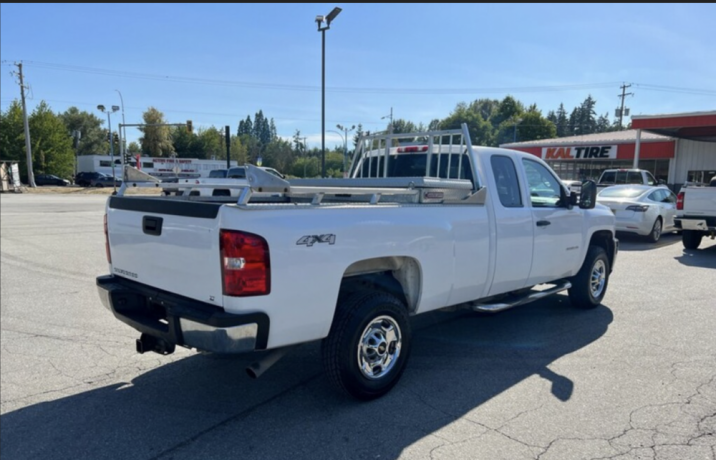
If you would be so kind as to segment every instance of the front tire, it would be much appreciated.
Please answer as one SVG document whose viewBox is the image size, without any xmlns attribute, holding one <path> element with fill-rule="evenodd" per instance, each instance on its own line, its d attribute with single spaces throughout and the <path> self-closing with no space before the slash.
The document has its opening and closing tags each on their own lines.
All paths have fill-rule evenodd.
<svg viewBox="0 0 716 460">
<path fill-rule="evenodd" d="M 568 291 L 569 297 L 572 305 L 579 308 L 588 309 L 594 308 L 600 305 L 606 293 L 609 279 L 610 269 L 609 260 L 604 249 L 598 246 L 590 246 L 583 264 L 576 276 L 571 279 L 572 286 Z"/>
<path fill-rule="evenodd" d="M 694 250 L 698 248 L 701 242 L 703 236 L 703 232 L 692 230 L 682 230 L 682 240 L 683 246 L 687 249 Z"/>
<path fill-rule="evenodd" d="M 363 290 L 349 296 L 339 304 L 330 333 L 322 342 L 322 354 L 324 369 L 332 385 L 340 391 L 360 400 L 370 400 L 378 398 L 386 394 L 396 385 L 404 370 L 410 353 L 412 336 L 407 309 L 403 302 L 393 295 L 379 291 Z"/>
</svg>

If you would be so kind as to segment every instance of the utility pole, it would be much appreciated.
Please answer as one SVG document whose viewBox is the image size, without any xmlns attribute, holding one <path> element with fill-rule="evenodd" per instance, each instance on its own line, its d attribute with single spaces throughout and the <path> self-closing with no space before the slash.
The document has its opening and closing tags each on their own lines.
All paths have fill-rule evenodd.
<svg viewBox="0 0 716 460">
<path fill-rule="evenodd" d="M 227 166 L 227 171 L 231 168 L 230 159 L 231 153 L 231 149 L 230 126 L 225 126 L 225 142 L 226 146 Z"/>
<path fill-rule="evenodd" d="M 303 178 L 306 178 L 306 174 L 307 158 L 307 137 L 303 137 L 304 143 L 303 142 L 304 152 L 304 173 Z"/>
<path fill-rule="evenodd" d="M 618 111 L 619 121 L 619 126 L 620 130 L 624 128 L 622 122 L 624 114 L 625 109 L 624 106 L 624 101 L 626 96 L 629 95 L 634 95 L 634 93 L 625 93 L 626 89 L 632 86 L 631 84 L 628 85 L 624 84 L 620 87 L 622 90 L 622 94 L 617 96 L 622 98 L 621 99 L 621 107 Z"/>
<path fill-rule="evenodd" d="M 23 113 L 26 149 L 27 161 L 28 185 L 31 187 L 35 188 L 36 186 L 34 179 L 31 149 L 31 144 L 28 119 L 27 114 L 25 98 L 25 89 L 22 70 L 22 62 L 14 64 L 18 67 L 19 83 L 21 91 L 21 97 Z"/>
<path fill-rule="evenodd" d="M 381 117 L 381 119 L 389 118 L 390 120 L 390 134 L 393 134 L 393 109 L 391 106 L 390 113 L 391 114 Z"/>
</svg>

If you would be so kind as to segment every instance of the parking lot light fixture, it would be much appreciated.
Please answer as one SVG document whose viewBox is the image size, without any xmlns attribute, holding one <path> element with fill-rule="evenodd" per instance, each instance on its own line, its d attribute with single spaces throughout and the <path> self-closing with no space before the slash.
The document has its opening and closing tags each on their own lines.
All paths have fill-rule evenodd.
<svg viewBox="0 0 716 460">
<path fill-rule="evenodd" d="M 322 125 L 321 132 L 322 136 L 321 177 L 326 178 L 325 161 L 325 31 L 329 29 L 331 23 L 338 15 L 343 10 L 336 6 L 328 15 L 324 16 L 321 15 L 317 16 L 315 20 L 317 24 L 318 30 L 322 35 L 322 84 L 321 88 L 322 100 Z"/>
</svg>

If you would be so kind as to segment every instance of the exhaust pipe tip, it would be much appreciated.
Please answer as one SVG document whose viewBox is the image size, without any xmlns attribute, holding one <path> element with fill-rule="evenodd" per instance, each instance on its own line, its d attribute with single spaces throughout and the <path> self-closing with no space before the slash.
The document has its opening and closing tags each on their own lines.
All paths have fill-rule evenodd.
<svg viewBox="0 0 716 460">
<path fill-rule="evenodd" d="M 253 379 L 257 379 L 263 372 L 260 370 L 260 366 L 257 365 L 257 363 L 253 363 L 253 364 L 247 367 L 246 371 L 249 377 Z"/>
<path fill-rule="evenodd" d="M 270 352 L 261 359 L 253 363 L 246 368 L 247 375 L 253 379 L 257 379 L 291 350 L 296 346 L 285 346 L 287 347 L 277 348 Z"/>
</svg>

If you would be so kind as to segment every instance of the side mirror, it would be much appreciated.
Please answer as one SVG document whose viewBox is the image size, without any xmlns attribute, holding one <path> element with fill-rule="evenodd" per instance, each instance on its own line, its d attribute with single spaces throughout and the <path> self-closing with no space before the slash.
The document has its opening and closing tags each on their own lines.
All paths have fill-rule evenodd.
<svg viewBox="0 0 716 460">
<path fill-rule="evenodd" d="M 592 209 L 595 207 L 596 203 L 597 188 L 596 183 L 592 180 L 588 180 L 583 182 L 579 198 L 579 209 Z"/>
<path fill-rule="evenodd" d="M 579 203 L 579 195 L 576 191 L 572 191 L 570 192 L 569 201 L 570 207 L 577 206 Z"/>
<path fill-rule="evenodd" d="M 657 182 L 660 185 L 666 185 L 667 183 L 666 181 L 662 179 L 658 179 Z"/>
</svg>

